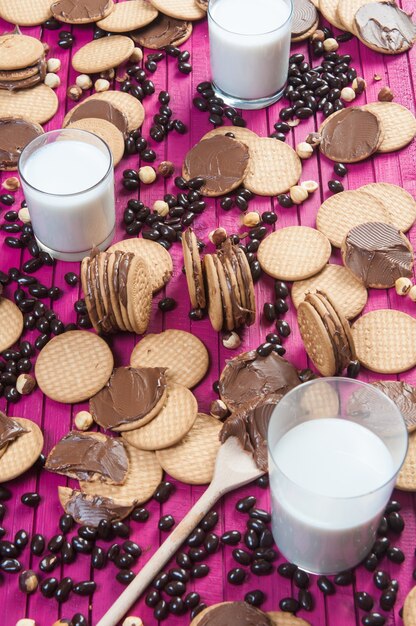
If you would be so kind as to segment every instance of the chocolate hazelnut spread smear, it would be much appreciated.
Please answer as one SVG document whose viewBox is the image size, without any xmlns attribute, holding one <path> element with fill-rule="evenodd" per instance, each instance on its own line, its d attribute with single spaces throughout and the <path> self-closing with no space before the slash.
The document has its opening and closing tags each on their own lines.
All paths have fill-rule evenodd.
<svg viewBox="0 0 416 626">
<path fill-rule="evenodd" d="M 113 521 L 124 519 L 133 510 L 134 506 L 117 504 L 113 499 L 97 495 L 92 496 L 79 492 L 81 491 L 73 490 L 69 498 L 64 505 L 65 512 L 73 517 L 78 524 L 97 527 L 102 519 Z"/>
<path fill-rule="evenodd" d="M 59 19 L 60 18 L 76 22 L 90 19 L 96 21 L 104 17 L 109 7 L 111 0 L 59 0 L 51 5 L 51 10 L 55 18 Z"/>
<path fill-rule="evenodd" d="M 403 381 L 379 381 L 371 383 L 391 399 L 397 406 L 402 414 L 408 430 L 412 431 L 416 429 L 416 388 L 413 386 Z"/>
<path fill-rule="evenodd" d="M 71 114 L 69 122 L 72 123 L 79 120 L 87 118 L 97 118 L 105 120 L 113 124 L 125 135 L 127 135 L 128 126 L 128 122 L 125 114 L 110 103 L 104 100 L 96 99 L 90 99 L 92 100 L 87 100 L 79 106 L 75 108 Z"/>
<path fill-rule="evenodd" d="M 90 400 L 90 409 L 95 421 L 104 428 L 109 429 L 142 419 L 156 406 L 165 392 L 166 382 L 165 368 L 146 368 L 120 367 L 114 370 L 106 386 Z"/>
<path fill-rule="evenodd" d="M 318 18 L 318 12 L 311 0 L 294 0 L 294 6 L 291 30 L 292 37 L 299 36 L 311 29 L 317 20 Z"/>
<path fill-rule="evenodd" d="M 158 17 L 147 26 L 131 33 L 132 39 L 144 47 L 157 48 L 161 49 L 169 45 L 174 45 L 188 34 L 188 22 L 172 18 L 161 13 L 159 13 Z"/>
<path fill-rule="evenodd" d="M 413 253 L 404 235 L 394 226 L 380 222 L 372 222 L 359 225 L 350 230 L 343 245 L 343 254 L 344 264 L 367 286 L 391 287 L 399 277 L 412 277 Z"/>
<path fill-rule="evenodd" d="M 47 470 L 85 481 L 98 480 L 113 484 L 122 484 L 125 480 L 129 465 L 127 455 L 123 444 L 120 440 L 109 437 L 101 433 L 86 433 L 75 431 L 71 431 L 57 443 L 48 456 L 45 466 Z"/>
<path fill-rule="evenodd" d="M 209 610 L 202 618 L 199 622 L 199 626 L 273 626 L 273 623 L 267 614 L 252 606 L 245 602 L 232 602 L 219 605 Z"/>
<path fill-rule="evenodd" d="M 409 15 L 400 9 L 395 2 L 377 2 L 366 4 L 359 8 L 355 15 L 354 22 L 360 37 L 364 42 L 370 46 L 376 47 L 393 54 L 400 53 L 405 51 L 412 47 L 416 34 L 416 26 Z"/>
<path fill-rule="evenodd" d="M 16 421 L 11 418 L 7 417 L 4 413 L 0 411 L 0 449 L 4 448 L 7 444 L 13 441 L 28 431 L 23 427 Z"/>
<path fill-rule="evenodd" d="M 38 125 L 22 118 L 2 118 L 0 121 L 0 169 L 11 168 L 16 168 L 21 153 L 28 143 L 43 133 L 43 129 Z"/>
<path fill-rule="evenodd" d="M 376 151 L 380 143 L 381 131 L 381 127 L 378 118 L 373 113 L 363 110 L 358 107 L 351 107 L 337 113 L 328 119 L 322 127 L 320 149 L 328 158 L 335 161 L 348 163 L 360 161 L 368 157 Z"/>
</svg>

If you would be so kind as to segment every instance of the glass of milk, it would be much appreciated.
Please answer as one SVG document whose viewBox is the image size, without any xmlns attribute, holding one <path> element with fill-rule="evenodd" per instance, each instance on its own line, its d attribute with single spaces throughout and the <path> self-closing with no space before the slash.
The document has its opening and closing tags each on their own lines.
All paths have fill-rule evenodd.
<svg viewBox="0 0 416 626">
<path fill-rule="evenodd" d="M 208 7 L 208 17 L 211 67 L 213 85 L 216 92 L 227 104 L 244 109 L 258 109 L 263 108 L 275 102 L 282 96 L 287 80 L 291 38 L 291 28 L 293 8 L 293 0 L 210 0 Z"/>
<path fill-rule="evenodd" d="M 276 543 L 284 557 L 306 571 L 318 574 L 334 574 L 355 566 L 369 553 L 374 542 L 378 525 L 395 484 L 396 478 L 407 452 L 408 438 L 405 423 L 397 406 L 382 392 L 368 384 L 345 378 L 327 378 L 313 380 L 297 387 L 287 394 L 276 407 L 270 419 L 268 435 L 269 461 L 273 533 Z"/>
<path fill-rule="evenodd" d="M 104 250 L 109 246 L 114 236 L 115 228 L 114 172 L 112 154 L 107 144 L 97 136 L 91 133 L 76 129 L 62 129 L 46 133 L 36 138 L 26 146 L 20 157 L 18 167 L 27 204 L 36 240 L 40 247 L 56 258 L 67 261 L 78 261 L 88 254 L 94 246 Z"/>
</svg>

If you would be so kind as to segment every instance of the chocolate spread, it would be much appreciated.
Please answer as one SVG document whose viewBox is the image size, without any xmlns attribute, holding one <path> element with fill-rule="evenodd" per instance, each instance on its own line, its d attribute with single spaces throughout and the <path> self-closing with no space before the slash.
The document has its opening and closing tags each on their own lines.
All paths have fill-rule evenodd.
<svg viewBox="0 0 416 626">
<path fill-rule="evenodd" d="M 119 262 L 118 269 L 118 287 L 119 299 L 121 303 L 124 307 L 127 307 L 128 296 L 127 289 L 127 285 L 128 275 L 131 264 L 134 257 L 134 253 L 124 253 L 121 257 Z"/>
<path fill-rule="evenodd" d="M 386 395 L 396 404 L 400 411 L 409 430 L 414 430 L 416 427 L 416 388 L 413 386 L 403 381 L 378 381 L 371 384 L 376 387 Z"/>
<path fill-rule="evenodd" d="M 0 169 L 11 168 L 17 167 L 18 160 L 22 151 L 28 143 L 43 133 L 42 128 L 38 125 L 24 119 L 18 118 L 4 118 L 0 120 Z"/>
<path fill-rule="evenodd" d="M 72 490 L 72 492 L 64 507 L 66 513 L 70 514 L 78 524 L 97 527 L 102 519 L 112 521 L 124 519 L 133 510 L 134 505 L 129 506 L 125 505 L 117 504 L 113 499 L 97 495 L 88 495 L 76 490 Z"/>
<path fill-rule="evenodd" d="M 318 13 L 316 8 L 310 0 L 294 0 L 294 6 L 291 30 L 292 37 L 297 37 L 310 30 L 318 20 Z"/>
<path fill-rule="evenodd" d="M 344 264 L 368 287 L 387 288 L 393 286 L 399 277 L 412 277 L 413 255 L 410 245 L 400 231 L 394 226 L 380 222 L 372 222 L 359 225 L 350 230 L 343 245 L 343 256 Z"/>
<path fill-rule="evenodd" d="M 165 368 L 125 367 L 119 367 L 114 370 L 106 386 L 90 400 L 90 409 L 95 421 L 104 428 L 109 429 L 140 420 L 148 414 L 157 404 L 165 393 L 166 383 Z"/>
<path fill-rule="evenodd" d="M 16 421 L 11 418 L 7 417 L 4 413 L 0 411 L 0 450 L 5 446 L 19 437 L 23 434 L 29 432 Z"/>
<path fill-rule="evenodd" d="M 76 23 L 90 20 L 93 21 L 97 21 L 105 16 L 108 11 L 111 0 L 59 0 L 51 5 L 51 10 L 55 18 L 65 20 Z"/>
<path fill-rule="evenodd" d="M 201 619 L 198 623 L 198 626 L 273 626 L 273 623 L 267 614 L 245 602 L 232 602 L 219 605 L 209 610 Z"/>
<path fill-rule="evenodd" d="M 161 13 L 159 13 L 158 17 L 147 26 L 135 31 L 131 35 L 133 40 L 144 47 L 148 47 L 154 49 L 162 49 L 169 45 L 175 45 L 187 35 L 188 31 L 188 22 L 172 18 Z"/>
<path fill-rule="evenodd" d="M 195 291 L 197 306 L 204 309 L 206 305 L 206 298 L 204 285 L 201 281 L 202 276 L 201 265 L 201 260 L 200 260 L 196 237 L 192 229 L 188 228 L 183 234 L 185 243 L 189 251 L 191 257 L 192 267 L 192 275 Z M 198 258 L 195 258 L 196 254 Z"/>
<path fill-rule="evenodd" d="M 368 157 L 376 151 L 379 146 L 381 133 L 380 123 L 377 117 L 369 111 L 362 110 L 358 107 L 350 107 L 334 115 L 325 122 L 322 129 L 320 148 L 323 153 L 330 159 L 340 162 L 353 162 L 360 161 Z"/>
<path fill-rule="evenodd" d="M 355 15 L 354 22 L 360 37 L 366 44 L 394 54 L 403 52 L 411 48 L 416 35 L 416 26 L 409 15 L 400 9 L 395 2 L 378 2 L 366 4 L 359 8 Z"/>
<path fill-rule="evenodd" d="M 105 120 L 111 123 L 115 126 L 126 136 L 128 131 L 128 122 L 125 114 L 106 100 L 94 99 L 89 99 L 74 109 L 71 113 L 69 122 L 72 123 L 79 120 L 87 118 L 97 118 Z"/>
<path fill-rule="evenodd" d="M 85 433 L 77 431 L 71 431 L 57 443 L 50 453 L 46 461 L 45 468 L 51 471 L 86 481 L 97 480 L 113 484 L 122 484 L 125 480 L 128 469 L 128 459 L 122 441 L 105 435 L 101 433 Z"/>
</svg>

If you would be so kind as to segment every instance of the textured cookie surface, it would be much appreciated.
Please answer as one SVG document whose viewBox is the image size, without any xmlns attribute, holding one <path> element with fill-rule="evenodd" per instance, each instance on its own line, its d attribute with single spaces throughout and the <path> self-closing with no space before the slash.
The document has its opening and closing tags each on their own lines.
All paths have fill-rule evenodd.
<svg viewBox="0 0 416 626">
<path fill-rule="evenodd" d="M 416 432 L 414 432 L 409 435 L 407 454 L 396 481 L 396 488 L 405 491 L 416 491 Z M 415 616 L 416 614 L 416 607 L 414 607 Z"/>
<path fill-rule="evenodd" d="M 97 26 L 103 30 L 111 32 L 126 32 L 140 28 L 152 22 L 158 16 L 158 11 L 146 0 L 125 0 L 116 4 L 112 12 L 105 18 L 97 22 Z"/>
<path fill-rule="evenodd" d="M 16 92 L 5 90 L 0 90 L 0 118 L 5 117 L 22 117 L 42 125 L 54 116 L 58 108 L 58 99 L 56 93 L 50 88 L 44 84 L 40 84 L 30 89 L 20 90 Z"/>
<path fill-rule="evenodd" d="M 172 258 L 168 251 L 159 244 L 155 242 L 141 238 L 133 238 L 120 241 L 112 245 L 107 252 L 123 251 L 121 252 L 131 252 L 143 258 L 146 262 L 149 268 L 152 291 L 155 292 L 163 288 L 170 279 L 172 274 L 173 268 Z"/>
<path fill-rule="evenodd" d="M 17 70 L 34 64 L 44 56 L 44 48 L 42 42 L 35 38 L 30 36 L 12 33 L 9 33 L 4 35 L 0 36 L 0 70 Z"/>
<path fill-rule="evenodd" d="M 302 168 L 300 159 L 296 153 L 291 147 L 284 143 L 271 138 L 260 138 L 249 144 L 250 159 L 246 175 L 244 179 L 244 186 L 251 191 L 259 195 L 271 196 L 286 192 L 291 187 L 296 185 L 301 175 Z"/>
<path fill-rule="evenodd" d="M 300 332 L 305 349 L 311 360 L 322 376 L 334 376 L 337 370 L 334 352 L 328 332 L 321 318 L 312 306 L 306 302 L 301 302 L 298 308 L 297 317 Z"/>
<path fill-rule="evenodd" d="M 0 17 L 9 22 L 21 26 L 32 26 L 39 25 L 46 21 L 52 14 L 50 8 L 51 4 L 51 0 L 0 0 Z"/>
<path fill-rule="evenodd" d="M 112 153 L 114 166 L 118 165 L 122 158 L 124 153 L 124 139 L 122 134 L 119 129 L 110 122 L 97 118 L 84 118 L 68 125 L 69 128 L 74 128 L 90 132 L 96 135 L 105 141 L 108 145 Z"/>
<path fill-rule="evenodd" d="M 5 453 L 0 457 L 0 483 L 11 480 L 21 475 L 31 467 L 38 459 L 42 451 L 44 441 L 42 432 L 38 426 L 33 421 L 26 419 L 13 417 L 20 425 L 28 431 L 7 446 Z"/>
<path fill-rule="evenodd" d="M 128 37 L 120 35 L 115 35 L 108 37 L 104 37 L 92 41 L 86 44 L 75 53 L 72 58 L 72 66 L 77 72 L 90 74 L 101 72 L 116 67 L 128 59 L 132 54 L 134 47 L 134 42 Z"/>
<path fill-rule="evenodd" d="M 192 21 L 201 19 L 206 16 L 206 12 L 198 6 L 194 0 L 151 0 L 151 4 L 159 11 L 169 16 L 179 19 L 188 20 Z"/>
<path fill-rule="evenodd" d="M 393 102 L 375 102 L 362 106 L 362 108 L 376 114 L 381 123 L 383 132 L 383 137 L 377 152 L 386 153 L 399 150 L 407 145 L 412 141 L 416 134 L 416 120 L 412 112 L 403 105 Z"/>
<path fill-rule="evenodd" d="M 0 352 L 9 348 L 15 343 L 17 342 L 21 335 L 23 328 L 23 316 L 19 308 L 10 300 L 0 296 Z"/>
<path fill-rule="evenodd" d="M 361 191 L 371 195 L 383 204 L 388 213 L 390 218 L 390 222 L 403 232 L 409 230 L 416 220 L 416 203 L 412 195 L 400 186 L 387 183 L 370 183 L 360 188 Z"/>
</svg>

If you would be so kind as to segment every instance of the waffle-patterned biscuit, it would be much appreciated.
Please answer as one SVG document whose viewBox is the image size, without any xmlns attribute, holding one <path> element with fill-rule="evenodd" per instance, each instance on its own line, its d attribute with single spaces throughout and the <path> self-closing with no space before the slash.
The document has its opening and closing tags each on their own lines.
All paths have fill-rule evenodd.
<svg viewBox="0 0 416 626">
<path fill-rule="evenodd" d="M 76 15 L 71 14 L 71 10 L 68 11 L 68 5 L 67 0 L 56 0 L 51 6 L 51 10 L 54 17 L 61 22 L 71 24 L 85 24 L 97 22 L 98 20 L 107 16 L 114 10 L 114 4 L 113 0 L 102 0 L 100 4 L 96 3 L 95 7 L 85 11 L 84 16 Z M 72 5 L 73 6 L 80 3 L 74 1 Z"/>
<path fill-rule="evenodd" d="M 134 130 L 140 128 L 143 123 L 145 116 L 145 111 L 143 106 L 140 101 L 135 98 L 130 94 L 120 91 L 110 90 L 105 92 L 94 94 L 90 99 L 100 99 L 108 101 L 115 107 L 122 111 L 126 115 L 128 123 L 128 130 L 129 132 Z"/>
<path fill-rule="evenodd" d="M 181 441 L 172 447 L 156 451 L 156 456 L 165 472 L 174 478 L 188 484 L 207 484 L 211 482 L 213 476 L 216 458 L 220 446 L 219 435 L 222 425 L 218 420 L 208 415 L 199 413 L 192 428 Z"/>
<path fill-rule="evenodd" d="M 337 369 L 334 351 L 330 337 L 321 317 L 310 303 L 306 302 L 301 302 L 298 308 L 297 317 L 299 328 L 306 352 L 322 376 L 333 376 Z"/>
<path fill-rule="evenodd" d="M 58 108 L 58 99 L 56 93 L 50 88 L 44 84 L 40 84 L 30 89 L 16 91 L 0 90 L 0 118 L 9 117 L 20 117 L 28 119 L 39 124 L 43 124 L 54 116 Z"/>
<path fill-rule="evenodd" d="M 117 503 L 123 505 L 132 505 L 141 504 L 147 501 L 152 495 L 162 479 L 163 471 L 153 451 L 140 450 L 124 441 L 124 444 L 129 463 L 129 468 L 125 482 L 121 485 L 112 485 L 95 482 L 80 481 L 80 488 L 82 492 L 91 495 L 99 495 L 111 498 Z"/>
<path fill-rule="evenodd" d="M 303 301 L 306 294 L 317 290 L 323 291 L 330 296 L 341 312 L 348 319 L 353 319 L 362 311 L 366 304 L 368 296 L 367 290 L 360 281 L 353 276 L 346 268 L 341 265 L 327 264 L 319 273 L 308 279 L 301 281 L 297 281 L 292 285 L 291 296 L 295 307 L 298 308 L 299 304 Z"/>
<path fill-rule="evenodd" d="M 123 252 L 130 252 L 143 258 L 146 262 L 150 270 L 150 278 L 152 291 L 156 292 L 163 288 L 171 278 L 173 269 L 173 265 L 171 256 L 168 251 L 159 244 L 153 241 L 140 238 L 131 238 L 113 244 L 108 250 L 108 252 L 122 251 Z"/>
<path fill-rule="evenodd" d="M 135 256 L 133 260 L 129 271 L 127 288 L 128 294 L 127 309 L 127 313 L 131 326 L 136 334 L 143 334 L 147 329 L 150 319 L 152 299 L 152 287 L 149 274 L 147 262 L 140 256 Z"/>
<path fill-rule="evenodd" d="M 416 365 L 416 320 L 405 313 L 395 310 L 382 309 L 369 312 L 357 320 L 351 328 L 358 359 L 363 365 L 372 371 L 387 374 L 396 374 L 407 370 Z"/>
<path fill-rule="evenodd" d="M 383 2 L 387 0 L 349 0 L 346 2 L 341 0 L 338 4 L 337 12 L 339 21 L 343 24 L 343 29 L 358 36 L 358 34 L 355 23 L 355 15 L 359 8 L 371 2 Z"/>
<path fill-rule="evenodd" d="M 17 342 L 21 335 L 23 328 L 23 316 L 19 308 L 10 300 L 4 297 L 0 297 L 0 352 L 9 348 L 15 343 Z"/>
<path fill-rule="evenodd" d="M 228 602 L 222 602 L 210 606 L 201 611 L 191 622 L 190 626 L 198 626 L 204 618 L 205 623 L 212 623 L 208 613 L 218 608 L 232 603 Z M 249 623 L 247 619 L 247 624 L 256 624 L 260 622 L 258 618 L 267 615 L 259 609 L 250 605 L 251 615 L 252 618 Z M 223 619 L 223 621 L 219 623 L 226 623 Z"/>
<path fill-rule="evenodd" d="M 0 17 L 9 22 L 21 26 L 32 26 L 39 25 L 46 21 L 52 14 L 50 8 L 51 0 L 0 0 Z"/>
<path fill-rule="evenodd" d="M 324 418 L 337 417 L 339 413 L 340 403 L 340 398 L 338 392 L 335 387 L 321 379 L 320 385 L 304 386 L 300 401 L 300 405 L 307 414 L 309 414 L 310 418 Z"/>
<path fill-rule="evenodd" d="M 213 255 L 206 254 L 203 259 L 203 265 L 206 278 L 208 301 L 208 313 L 213 329 L 218 332 L 222 329 L 224 320 L 221 291 L 218 275 Z"/>
<path fill-rule="evenodd" d="M 85 331 L 70 331 L 64 334 L 54 337 L 40 352 L 36 362 L 35 371 L 37 382 L 42 392 L 48 397 L 56 401 L 64 403 L 78 403 L 90 398 L 106 384 L 112 372 L 114 363 L 112 353 L 105 341 L 91 332 Z"/>
<path fill-rule="evenodd" d="M 0 459 L 0 483 L 4 483 L 21 475 L 29 469 L 38 459 L 42 451 L 44 441 L 42 432 L 38 426 L 30 420 L 22 418 L 13 417 L 18 423 L 28 431 L 9 444 L 5 452 Z"/>
<path fill-rule="evenodd" d="M 271 196 L 286 192 L 298 182 L 302 172 L 301 160 L 296 153 L 291 147 L 284 143 L 271 138 L 260 138 L 249 145 L 250 160 L 244 180 L 244 186 L 251 191 L 259 195 Z"/>
<path fill-rule="evenodd" d="M 158 11 L 146 0 L 125 0 L 116 4 L 113 11 L 105 18 L 97 22 L 98 27 L 105 31 L 120 33 L 132 31 L 145 26 L 154 20 L 158 16 Z"/>
<path fill-rule="evenodd" d="M 271 619 L 274 625 L 275 626 L 311 626 L 311 623 L 305 620 L 287 612 L 270 611 L 266 613 Z"/>
<path fill-rule="evenodd" d="M 330 23 L 332 25 L 341 30 L 344 30 L 344 27 L 338 15 L 338 8 L 339 4 L 346 0 L 319 0 L 319 9 L 322 14 Z"/>
<path fill-rule="evenodd" d="M 348 232 L 354 227 L 367 222 L 379 222 L 390 223 L 391 221 L 387 208 L 382 201 L 360 189 L 355 191 L 345 191 L 328 197 L 321 206 L 318 211 L 316 221 L 316 228 L 327 237 L 333 246 L 340 248 Z"/>
<path fill-rule="evenodd" d="M 189 389 L 181 385 L 170 383 L 168 386 L 166 403 L 159 413 L 154 419 L 147 424 L 135 430 L 122 433 L 123 439 L 128 443 L 142 450 L 157 450 L 170 447 L 182 440 L 192 427 L 196 419 L 198 410 L 198 405 L 195 397 Z"/>
<path fill-rule="evenodd" d="M 318 273 L 328 261 L 331 253 L 331 246 L 326 236 L 312 228 L 301 226 L 294 226 L 281 229 L 272 233 L 262 241 L 258 250 L 258 259 L 263 270 L 268 274 L 276 279 L 293 281 L 306 279 Z"/>
<path fill-rule="evenodd" d="M 102 119 L 96 118 L 84 118 L 68 125 L 68 128 L 73 128 L 87 131 L 96 135 L 105 141 L 108 145 L 112 154 L 114 167 L 118 165 L 122 158 L 124 153 L 124 139 L 122 134 L 118 128 L 112 123 Z"/>
<path fill-rule="evenodd" d="M 171 329 L 157 334 L 149 334 L 142 338 L 133 350 L 130 359 L 130 366 L 135 367 L 167 367 L 167 380 L 171 383 L 176 383 L 192 389 L 206 374 L 209 364 L 209 357 L 207 349 L 200 339 L 188 332 L 180 330 Z"/>
<path fill-rule="evenodd" d="M 406 597 L 404 602 L 403 611 L 403 620 L 404 626 L 416 626 L 416 586 L 411 589 L 411 590 Z"/>
<path fill-rule="evenodd" d="M 405 491 L 416 491 L 416 432 L 414 432 L 409 434 L 407 454 L 396 481 L 396 488 Z M 413 609 L 416 617 L 416 600 Z M 406 619 L 404 619 L 405 626 L 407 624 Z M 416 622 L 412 623 L 416 624 Z"/>
<path fill-rule="evenodd" d="M 394 102 L 374 102 L 369 104 L 363 105 L 363 109 L 369 111 L 377 116 L 381 123 L 383 134 L 382 140 L 377 152 L 383 153 L 387 153 L 399 150 L 407 145 L 412 141 L 416 134 L 416 120 L 413 114 L 409 109 L 402 105 Z"/>
<path fill-rule="evenodd" d="M 174 18 L 192 21 L 201 19 L 206 16 L 206 12 L 198 6 L 194 0 L 151 0 L 151 4 L 159 11 L 169 16 Z"/>
<path fill-rule="evenodd" d="M 25 35 L 13 33 L 8 33 L 0 36 L 0 70 L 16 70 L 30 66 L 38 62 L 44 55 L 44 48 L 42 42 L 33 37 Z"/>
<path fill-rule="evenodd" d="M 403 232 L 408 231 L 413 225 L 416 220 L 416 203 L 412 195 L 400 186 L 387 183 L 371 183 L 361 187 L 359 190 L 371 195 L 384 205 L 390 217 L 390 222 Z"/>
<path fill-rule="evenodd" d="M 103 37 L 92 41 L 86 44 L 75 53 L 72 58 L 72 65 L 75 70 L 81 73 L 91 74 L 97 73 L 117 67 L 131 56 L 134 48 L 134 42 L 128 37 L 120 35 L 115 35 L 110 37 Z"/>
</svg>

